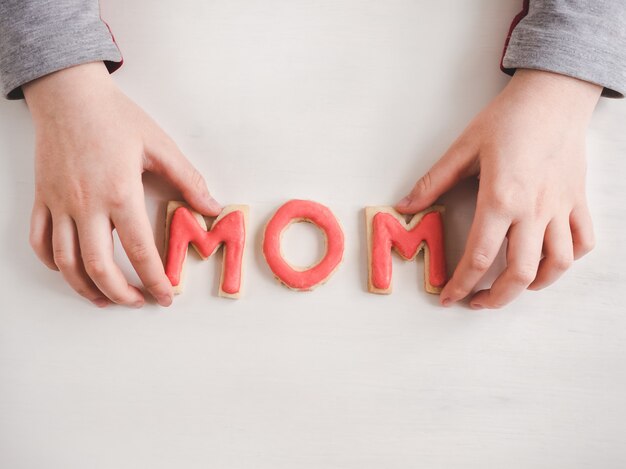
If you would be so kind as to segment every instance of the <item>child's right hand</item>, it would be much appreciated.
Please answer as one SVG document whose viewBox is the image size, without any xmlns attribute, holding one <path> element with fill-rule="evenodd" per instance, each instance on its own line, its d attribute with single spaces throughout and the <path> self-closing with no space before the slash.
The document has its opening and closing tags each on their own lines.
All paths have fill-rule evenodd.
<svg viewBox="0 0 626 469">
<path fill-rule="evenodd" d="M 130 285 L 113 259 L 112 229 L 116 229 L 124 249 L 146 289 L 155 297 L 160 305 L 167 306 L 172 303 L 172 287 L 164 272 L 145 207 L 142 174 L 146 170 L 162 175 L 175 186 L 194 209 L 208 216 L 216 216 L 222 208 L 209 194 L 204 179 L 157 124 L 116 87 L 102 62 L 81 65 L 50 74 L 23 86 L 25 97 L 32 114 L 36 130 L 36 190 L 31 222 L 30 243 L 40 259 L 51 269 L 60 270 L 67 282 L 80 294 L 101 307 L 111 302 L 138 307 L 143 305 L 145 299 L 139 289 Z"/>
</svg>

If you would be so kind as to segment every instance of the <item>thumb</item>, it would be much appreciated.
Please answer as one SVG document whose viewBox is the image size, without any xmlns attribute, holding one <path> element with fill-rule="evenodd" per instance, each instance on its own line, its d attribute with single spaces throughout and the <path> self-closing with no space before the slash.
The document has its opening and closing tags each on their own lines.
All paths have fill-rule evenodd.
<svg viewBox="0 0 626 469">
<path fill-rule="evenodd" d="M 187 203 L 196 211 L 207 216 L 217 216 L 222 210 L 221 205 L 210 195 L 204 178 L 184 155 L 173 141 L 168 137 L 167 141 L 158 148 L 151 148 L 146 144 L 146 152 L 147 160 L 146 169 L 162 176 L 178 189 Z"/>
<path fill-rule="evenodd" d="M 457 141 L 446 152 L 417 182 L 409 194 L 396 204 L 394 208 L 399 212 L 405 214 L 413 214 L 425 209 L 433 204 L 441 195 L 449 190 L 461 180 L 469 176 L 471 172 L 476 153 L 469 147 Z"/>
</svg>

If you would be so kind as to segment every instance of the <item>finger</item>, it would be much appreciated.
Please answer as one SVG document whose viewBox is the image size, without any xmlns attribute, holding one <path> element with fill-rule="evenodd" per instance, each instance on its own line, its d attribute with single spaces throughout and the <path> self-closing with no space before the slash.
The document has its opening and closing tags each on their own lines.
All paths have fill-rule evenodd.
<svg viewBox="0 0 626 469">
<path fill-rule="evenodd" d="M 570 215 L 569 223 L 570 223 L 571 234 L 573 242 L 574 258 L 579 259 L 591 251 L 595 245 L 595 238 L 592 219 L 587 205 L 584 203 L 574 208 Z"/>
<path fill-rule="evenodd" d="M 218 202 L 210 195 L 205 180 L 198 170 L 194 167 L 170 138 L 164 134 L 157 138 L 153 138 L 146 146 L 146 154 L 149 160 L 146 169 L 161 175 L 180 191 L 185 200 L 189 203 L 191 207 L 202 214 L 209 216 L 216 216 L 221 212 L 222 208 Z M 158 144 L 151 143 L 158 140 Z"/>
<path fill-rule="evenodd" d="M 169 306 L 172 302 L 172 286 L 164 271 L 163 265 L 157 249 L 149 220 L 142 200 L 129 202 L 129 206 L 119 213 L 112 213 L 112 219 L 123 247 L 137 274 L 146 288 L 162 306 Z"/>
<path fill-rule="evenodd" d="M 543 251 L 544 257 L 540 262 L 536 277 L 528 288 L 532 290 L 539 290 L 544 288 L 555 282 L 565 271 L 571 267 L 574 259 L 572 237 L 569 224 L 567 220 L 558 220 L 554 219 L 547 225 L 543 243 Z"/>
<path fill-rule="evenodd" d="M 57 271 L 59 270 L 54 260 L 52 245 L 52 220 L 50 212 L 46 205 L 38 200 L 35 200 L 31 214 L 30 235 L 29 239 L 31 247 L 41 261 L 49 268 Z"/>
<path fill-rule="evenodd" d="M 408 214 L 418 212 L 432 205 L 441 195 L 449 190 L 457 183 L 471 174 L 476 152 L 473 147 L 462 140 L 458 140 L 447 151 L 432 167 L 428 172 L 417 181 L 410 194 L 397 203 L 395 207 L 399 212 Z"/>
<path fill-rule="evenodd" d="M 447 306 L 466 297 L 471 292 L 493 263 L 500 249 L 510 225 L 510 221 L 504 217 L 489 209 L 484 208 L 479 204 L 468 238 L 464 253 L 452 277 L 440 294 L 440 300 L 443 305 Z"/>
<path fill-rule="evenodd" d="M 545 231 L 545 226 L 535 225 L 528 223 L 520 223 L 511 226 L 508 237 L 507 256 L 507 266 L 495 281 L 490 289 L 477 292 L 470 302 L 471 307 L 476 309 L 487 308 L 499 308 L 509 303 L 523 292 L 535 279 L 541 256 L 543 238 Z"/>
<path fill-rule="evenodd" d="M 113 245 L 110 220 L 103 216 L 96 216 L 84 221 L 78 220 L 76 222 L 81 253 L 86 272 L 100 290 L 114 303 L 137 307 L 141 307 L 144 303 L 143 295 L 137 288 L 129 284 L 121 271 L 113 259 Z"/>
<path fill-rule="evenodd" d="M 68 216 L 53 216 L 52 233 L 53 259 L 56 265 L 67 282 L 77 293 L 91 301 L 98 307 L 103 307 L 110 303 L 89 277 L 85 271 L 80 255 L 75 225 L 72 219 Z"/>
</svg>

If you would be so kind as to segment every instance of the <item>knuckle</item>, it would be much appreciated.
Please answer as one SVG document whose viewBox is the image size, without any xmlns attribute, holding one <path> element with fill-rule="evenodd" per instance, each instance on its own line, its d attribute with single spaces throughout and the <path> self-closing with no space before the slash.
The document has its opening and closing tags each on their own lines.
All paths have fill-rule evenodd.
<svg viewBox="0 0 626 469">
<path fill-rule="evenodd" d="M 458 299 L 462 299 L 466 297 L 468 295 L 469 291 L 461 287 L 456 287 L 451 289 L 449 293 L 452 298 Z"/>
<path fill-rule="evenodd" d="M 101 278 L 107 275 L 108 270 L 106 264 L 99 256 L 91 254 L 86 254 L 83 259 L 85 269 L 88 274 L 91 278 Z"/>
<path fill-rule="evenodd" d="M 93 298 L 93 294 L 86 288 L 82 287 L 75 287 L 74 290 L 81 296 L 88 299 L 92 299 Z"/>
<path fill-rule="evenodd" d="M 97 193 L 94 189 L 92 184 L 87 181 L 72 181 L 62 189 L 63 193 L 59 195 L 60 198 L 66 200 L 66 207 L 70 212 L 78 214 L 84 214 L 90 211 L 97 199 Z"/>
<path fill-rule="evenodd" d="M 579 245 L 579 249 L 582 255 L 589 253 L 595 248 L 595 240 L 592 238 L 585 238 L 580 240 Z"/>
<path fill-rule="evenodd" d="M 495 212 L 502 213 L 510 213 L 515 206 L 515 197 L 508 191 L 499 191 L 492 195 L 489 200 L 489 205 Z"/>
<path fill-rule="evenodd" d="M 43 240 L 39 234 L 34 232 L 35 231 L 31 231 L 29 235 L 29 244 L 34 251 L 39 254 L 39 253 L 43 251 L 44 245 L 44 244 Z"/>
<path fill-rule="evenodd" d="M 126 298 L 125 298 L 121 295 L 118 293 L 113 293 L 115 294 L 110 294 L 108 297 L 113 303 L 118 304 L 122 304 L 126 303 Z"/>
<path fill-rule="evenodd" d="M 204 178 L 201 174 L 197 169 L 193 168 L 192 170 L 191 177 L 191 181 L 193 186 L 197 189 L 204 190 L 206 187 L 206 182 Z"/>
<path fill-rule="evenodd" d="M 137 243 L 139 244 L 134 245 L 129 248 L 127 252 L 128 256 L 132 263 L 143 263 L 147 261 L 151 258 L 151 250 L 147 245 L 142 243 Z"/>
<path fill-rule="evenodd" d="M 487 271 L 491 264 L 491 260 L 484 252 L 478 251 L 474 251 L 471 255 L 469 263 L 470 264 L 470 268 L 474 271 L 483 273 Z"/>
<path fill-rule="evenodd" d="M 158 145 L 167 151 L 167 153 L 174 155 L 181 153 L 180 149 L 174 140 L 166 133 L 161 131 L 157 137 L 157 141 Z"/>
<path fill-rule="evenodd" d="M 414 194 L 423 194 L 427 193 L 431 190 L 432 186 L 432 179 L 431 172 L 429 171 L 423 175 L 417 182 L 414 188 Z"/>
<path fill-rule="evenodd" d="M 540 189 L 531 201 L 530 213 L 531 213 L 534 219 L 543 219 L 549 213 L 549 207 L 554 205 L 554 198 L 549 196 L 547 189 Z"/>
<path fill-rule="evenodd" d="M 447 296 L 456 300 L 464 298 L 468 295 L 470 289 L 457 280 L 459 279 L 454 277 L 448 283 L 446 287 L 447 292 Z"/>
<path fill-rule="evenodd" d="M 561 256 L 555 256 L 552 261 L 552 264 L 554 268 L 558 271 L 565 271 L 569 269 L 572 265 L 573 263 L 573 258 L 569 256 L 563 255 Z"/>
<path fill-rule="evenodd" d="M 501 183 L 494 184 L 494 187 L 489 188 L 484 201 L 489 208 L 495 212 L 506 215 L 510 215 L 518 212 L 523 209 L 523 205 L 520 201 L 528 200 L 527 190 L 522 184 L 515 181 L 510 181 L 505 185 Z"/>
<path fill-rule="evenodd" d="M 121 210 L 127 206 L 131 197 L 130 192 L 128 189 L 120 187 L 114 187 L 110 192 L 108 199 L 109 204 L 113 210 Z"/>
<path fill-rule="evenodd" d="M 512 268 L 510 275 L 511 280 L 516 284 L 526 286 L 530 285 L 536 276 L 536 270 L 534 266 L 519 265 Z"/>
<path fill-rule="evenodd" d="M 167 284 L 162 281 L 158 280 L 157 281 L 147 282 L 149 283 L 144 283 L 145 288 L 149 291 L 156 294 L 165 294 L 169 291 L 168 284 Z"/>
<path fill-rule="evenodd" d="M 113 208 L 120 208 L 125 207 L 136 193 L 134 191 L 135 185 L 128 175 L 120 175 L 119 179 L 112 182 L 106 190 L 102 198 L 106 202 Z"/>
<path fill-rule="evenodd" d="M 65 250 L 61 249 L 53 249 L 53 259 L 55 263 L 60 270 L 68 270 L 74 268 L 75 264 L 75 258 Z"/>
</svg>

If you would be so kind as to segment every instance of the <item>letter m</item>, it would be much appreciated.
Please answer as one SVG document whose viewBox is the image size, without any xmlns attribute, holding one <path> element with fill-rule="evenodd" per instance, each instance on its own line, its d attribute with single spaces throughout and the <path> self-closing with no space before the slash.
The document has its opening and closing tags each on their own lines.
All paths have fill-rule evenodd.
<svg viewBox="0 0 626 469">
<path fill-rule="evenodd" d="M 241 288 L 243 252 L 245 248 L 248 207 L 243 205 L 226 206 L 208 230 L 204 217 L 181 202 L 170 201 L 167 208 L 166 229 L 166 255 L 165 272 L 174 288 L 175 293 L 180 293 L 182 289 L 183 270 L 190 243 L 203 259 L 207 259 L 223 245 L 224 252 L 220 282 L 219 296 L 234 298 L 238 298 Z"/>
<path fill-rule="evenodd" d="M 391 293 L 392 267 L 392 261 L 391 252 L 393 248 L 406 260 L 413 260 L 422 249 L 424 253 L 424 283 L 426 291 L 430 293 L 439 293 L 447 281 L 444 247 L 444 237 L 442 217 L 443 207 L 434 206 L 415 215 L 408 223 L 404 215 L 400 214 L 391 207 L 366 207 L 365 211 L 367 228 L 368 254 L 368 290 L 373 293 L 386 294 Z"/>
</svg>

